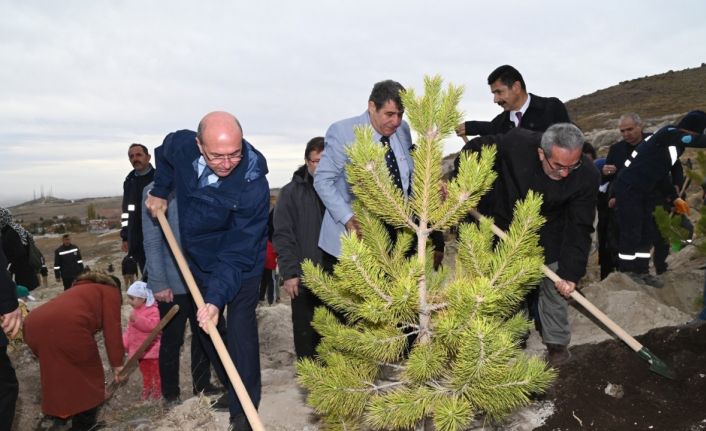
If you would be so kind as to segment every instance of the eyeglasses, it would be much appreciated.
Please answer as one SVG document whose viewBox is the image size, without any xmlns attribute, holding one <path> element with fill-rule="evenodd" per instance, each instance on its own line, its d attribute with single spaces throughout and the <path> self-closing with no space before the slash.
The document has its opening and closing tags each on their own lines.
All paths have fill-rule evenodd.
<svg viewBox="0 0 706 431">
<path fill-rule="evenodd" d="M 578 159 L 580 160 L 575 164 L 570 166 L 553 165 L 547 157 L 544 158 L 544 159 L 552 170 L 554 172 L 558 173 L 565 172 L 570 173 L 580 168 L 582 164 L 582 159 Z"/>
<path fill-rule="evenodd" d="M 243 158 L 242 152 L 240 151 L 227 155 L 209 155 L 201 146 L 201 151 L 204 157 L 209 161 L 218 164 L 222 164 L 227 160 L 233 163 L 237 162 Z"/>
</svg>

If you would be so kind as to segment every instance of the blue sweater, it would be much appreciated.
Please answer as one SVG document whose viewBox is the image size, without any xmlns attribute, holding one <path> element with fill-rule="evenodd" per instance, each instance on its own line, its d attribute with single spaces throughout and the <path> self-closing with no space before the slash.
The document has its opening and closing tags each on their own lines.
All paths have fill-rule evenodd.
<svg viewBox="0 0 706 431">
<path fill-rule="evenodd" d="M 177 262 L 168 245 L 156 218 L 152 218 L 145 206 L 145 202 L 148 192 L 154 187 L 152 182 L 143 189 L 142 206 L 143 206 L 141 215 L 142 219 L 143 241 L 146 260 L 146 272 L 148 276 L 148 286 L 155 293 L 170 289 L 174 295 L 184 294 L 188 291 L 184 280 L 178 268 Z M 167 219 L 177 242 L 181 246 L 178 218 L 178 206 L 173 192 L 169 197 L 168 202 Z"/>
<path fill-rule="evenodd" d="M 261 276 L 264 265 L 266 246 L 269 203 L 269 186 L 265 176 L 268 172 L 265 157 L 243 139 L 243 158 L 230 175 L 221 179 L 218 187 L 198 187 L 195 163 L 201 155 L 195 141 L 196 133 L 187 129 L 169 134 L 155 152 L 157 166 L 151 195 L 167 199 L 171 191 L 175 191 L 178 203 L 178 214 L 182 245 L 193 275 L 203 294 L 205 302 L 221 307 L 235 299 L 243 280 Z"/>
</svg>

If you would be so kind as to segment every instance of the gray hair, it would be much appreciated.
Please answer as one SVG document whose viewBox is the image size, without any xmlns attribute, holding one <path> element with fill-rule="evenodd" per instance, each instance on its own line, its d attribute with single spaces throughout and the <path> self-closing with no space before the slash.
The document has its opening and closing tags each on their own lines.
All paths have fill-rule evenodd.
<svg viewBox="0 0 706 431">
<path fill-rule="evenodd" d="M 546 157 L 551 157 L 551 151 L 554 146 L 571 150 L 582 149 L 585 141 L 585 139 L 580 129 L 576 126 L 570 123 L 557 123 L 548 128 L 544 133 L 541 140 L 541 147 Z"/>
<path fill-rule="evenodd" d="M 637 113 L 633 112 L 629 112 L 624 114 L 620 116 L 618 124 L 624 120 L 632 120 L 635 125 L 639 126 L 643 126 L 644 123 L 642 121 L 640 117 Z"/>
</svg>

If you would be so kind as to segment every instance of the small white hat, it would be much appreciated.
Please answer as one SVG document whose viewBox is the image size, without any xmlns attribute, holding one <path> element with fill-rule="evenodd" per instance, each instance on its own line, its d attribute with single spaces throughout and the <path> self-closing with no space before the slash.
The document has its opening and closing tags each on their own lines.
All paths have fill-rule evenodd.
<svg viewBox="0 0 706 431">
<path fill-rule="evenodd" d="M 147 306 L 151 306 L 155 301 L 152 291 L 148 287 L 146 283 L 141 281 L 136 281 L 127 289 L 127 294 L 134 297 L 145 298 Z"/>
</svg>

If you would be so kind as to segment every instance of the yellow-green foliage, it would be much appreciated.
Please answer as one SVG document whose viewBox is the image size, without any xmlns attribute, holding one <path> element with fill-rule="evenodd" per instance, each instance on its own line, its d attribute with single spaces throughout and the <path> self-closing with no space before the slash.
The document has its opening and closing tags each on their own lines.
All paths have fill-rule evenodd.
<svg viewBox="0 0 706 431">
<path fill-rule="evenodd" d="M 455 274 L 444 268 L 433 271 L 430 248 L 424 243 L 431 230 L 447 228 L 461 221 L 493 184 L 495 149 L 489 147 L 480 155 L 461 155 L 458 176 L 447 185 L 447 196 L 441 194 L 442 141 L 463 118 L 456 108 L 463 89 L 450 85 L 444 88 L 440 77 L 425 78 L 425 95 L 419 96 L 411 89 L 402 95 L 405 112 L 415 134 L 413 194 L 408 201 L 393 184 L 385 163 L 383 147 L 373 140 L 371 128 L 356 129 L 356 140 L 348 150 L 347 174 L 356 198 L 352 207 L 361 225 L 362 238 L 355 234 L 343 235 L 341 256 L 331 276 L 307 261 L 303 266 L 305 284 L 335 311 L 346 318 L 344 324 L 330 309 L 317 308 L 312 325 L 323 337 L 314 360 L 305 360 L 298 363 L 298 382 L 309 391 L 308 401 L 323 418 L 324 429 L 421 429 L 428 419 L 437 430 L 452 431 L 466 429 L 477 414 L 483 413 L 493 420 L 500 419 L 517 407 L 529 404 L 529 394 L 544 391 L 555 375 L 540 359 L 526 357 L 517 345 L 530 326 L 524 314 L 517 313 L 519 301 L 541 278 L 542 251 L 538 243 L 541 197 L 530 193 L 525 202 L 517 202 L 514 219 L 504 240 L 495 240 L 489 220 L 460 227 Z M 383 222 L 402 229 L 393 245 Z"/>
</svg>

